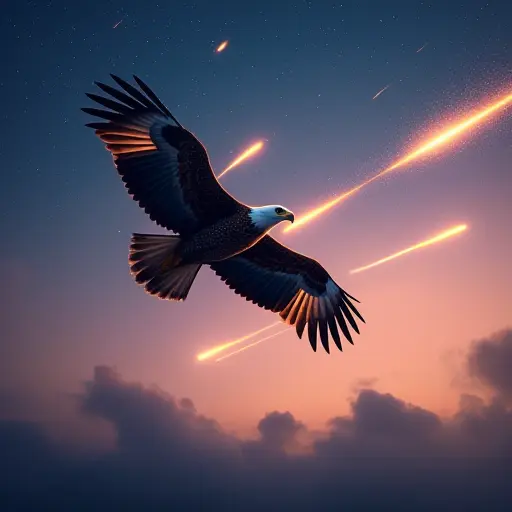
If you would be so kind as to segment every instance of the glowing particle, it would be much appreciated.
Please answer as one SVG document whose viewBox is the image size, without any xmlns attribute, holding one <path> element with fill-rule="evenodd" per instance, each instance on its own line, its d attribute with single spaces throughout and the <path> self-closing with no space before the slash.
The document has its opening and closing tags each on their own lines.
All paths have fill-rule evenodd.
<svg viewBox="0 0 512 512">
<path fill-rule="evenodd" d="M 218 53 L 223 52 L 221 51 L 225 50 L 229 43 L 229 41 L 228 40 L 224 40 L 216 49 L 215 52 Z"/>
</svg>

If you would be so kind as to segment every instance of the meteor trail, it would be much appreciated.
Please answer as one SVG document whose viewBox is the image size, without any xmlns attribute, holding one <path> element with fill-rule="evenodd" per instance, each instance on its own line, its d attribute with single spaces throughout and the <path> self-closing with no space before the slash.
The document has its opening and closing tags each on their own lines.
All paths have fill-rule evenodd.
<svg viewBox="0 0 512 512">
<path fill-rule="evenodd" d="M 434 150 L 442 148 L 463 134 L 501 109 L 503 109 L 512 103 L 512 94 L 509 94 L 492 104 L 467 117 L 433 137 L 373 177 L 367 180 L 361 184 L 325 203 L 303 214 L 303 216 L 296 219 L 294 223 L 287 226 L 283 231 L 285 233 L 295 230 L 326 212 L 360 190 L 367 185 L 393 171 L 434 152 Z"/>
<path fill-rule="evenodd" d="M 375 95 L 372 99 L 373 100 L 377 99 L 379 96 L 389 88 L 391 84 L 389 84 L 386 86 L 378 92 Z"/>
<path fill-rule="evenodd" d="M 455 236 L 469 229 L 467 224 L 461 224 L 445 230 L 430 238 L 375 262 L 368 265 L 351 270 L 350 274 L 359 273 L 392 260 L 400 257 L 416 250 L 422 249 L 440 242 Z M 240 343 L 280 323 L 281 322 L 277 322 L 241 338 L 229 344 L 222 345 L 213 349 L 206 354 L 216 351 L 207 357 L 210 357 L 236 344 Z M 240 353 L 261 343 L 267 340 L 275 337 L 289 330 L 285 329 L 258 340 L 217 359 L 216 362 L 219 362 L 227 358 Z"/>
<path fill-rule="evenodd" d="M 227 354 L 215 360 L 217 361 L 214 362 L 219 362 L 230 357 L 238 354 L 265 341 L 273 338 L 288 331 L 288 329 L 284 329 L 282 330 L 277 332 L 271 335 L 265 337 L 257 341 L 247 345 L 241 348 Z M 272 326 L 275 325 L 274 323 Z"/>
<path fill-rule="evenodd" d="M 264 145 L 264 141 L 258 141 L 251 146 L 242 153 L 232 162 L 219 174 L 217 178 L 219 179 L 235 167 L 247 159 L 253 156 L 257 153 L 262 149 Z"/>
<path fill-rule="evenodd" d="M 276 322 L 263 328 L 248 334 L 244 336 L 233 341 L 222 344 L 214 347 L 197 355 L 196 358 L 199 361 L 203 361 L 211 358 L 222 352 L 247 340 L 277 325 L 281 325 L 281 322 Z"/>
<path fill-rule="evenodd" d="M 218 53 L 223 52 L 221 51 L 225 50 L 229 43 L 229 41 L 228 40 L 224 40 L 216 49 L 215 52 Z"/>
<path fill-rule="evenodd" d="M 467 230 L 468 226 L 465 224 L 461 224 L 446 230 L 430 238 L 405 249 L 388 256 L 368 265 L 360 267 L 350 271 L 350 274 L 358 273 L 369 269 L 387 262 L 405 255 L 416 250 L 422 249 L 457 235 Z"/>
<path fill-rule="evenodd" d="M 428 42 L 426 43 L 417 50 L 416 53 L 420 53 L 429 43 Z"/>
<path fill-rule="evenodd" d="M 114 29 L 118 27 L 123 21 L 123 19 L 121 19 L 121 20 L 114 24 L 112 28 Z"/>
</svg>

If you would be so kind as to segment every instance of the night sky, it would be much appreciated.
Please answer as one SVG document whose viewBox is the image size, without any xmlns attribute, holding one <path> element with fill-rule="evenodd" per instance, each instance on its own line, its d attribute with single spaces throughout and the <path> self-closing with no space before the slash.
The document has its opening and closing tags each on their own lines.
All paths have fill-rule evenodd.
<svg viewBox="0 0 512 512">
<path fill-rule="evenodd" d="M 342 287 L 359 299 L 367 325 L 343 353 L 312 352 L 307 339 L 298 340 L 293 330 L 217 364 L 196 362 L 196 353 L 274 323 L 277 318 L 238 297 L 204 266 L 183 304 L 148 297 L 130 276 L 127 260 L 131 232 L 162 233 L 127 194 L 103 145 L 84 124 L 93 120 L 79 109 L 93 104 L 84 94 L 97 91 L 94 81 L 112 84 L 109 72 L 131 81 L 133 73 L 143 78 L 184 126 L 204 142 L 217 175 L 241 151 L 257 140 L 266 139 L 265 150 L 226 175 L 221 182 L 236 198 L 250 205 L 281 204 L 299 214 L 374 175 L 443 126 L 512 91 L 512 6 L 503 1 L 235 1 L 159 2 L 112 1 L 68 2 L 7 1 L 0 18 L 1 230 L 0 433 L 0 508 L 5 511 L 250 510 L 371 510 L 386 505 L 398 510 L 511 510 L 506 475 L 512 469 L 512 167 L 512 107 L 496 115 L 448 147 L 373 184 L 315 222 L 287 234 L 277 228 L 273 234 L 284 243 L 319 260 Z M 348 273 L 461 222 L 471 228 L 457 238 L 356 275 Z M 225 39 L 230 45 L 220 54 L 214 50 Z"/>
</svg>

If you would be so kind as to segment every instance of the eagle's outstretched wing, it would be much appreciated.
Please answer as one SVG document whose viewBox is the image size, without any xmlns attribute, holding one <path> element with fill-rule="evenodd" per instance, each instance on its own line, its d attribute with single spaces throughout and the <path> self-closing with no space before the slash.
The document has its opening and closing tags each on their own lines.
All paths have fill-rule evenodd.
<svg viewBox="0 0 512 512">
<path fill-rule="evenodd" d="M 110 110 L 83 108 L 84 112 L 105 120 L 85 125 L 94 129 L 113 156 L 116 167 L 128 191 L 152 219 L 163 227 L 183 235 L 195 232 L 199 228 L 215 223 L 218 219 L 231 215 L 244 206 L 223 189 L 213 173 L 206 150 L 193 134 L 183 128 L 158 98 L 140 78 L 134 77 L 141 91 L 116 76 L 110 75 L 124 91 L 96 82 L 97 86 L 112 97 L 108 98 L 92 94 L 86 96 Z"/>
<path fill-rule="evenodd" d="M 238 294 L 263 308 L 278 312 L 285 322 L 295 326 L 300 339 L 307 323 L 308 337 L 314 351 L 317 347 L 317 329 L 324 349 L 329 353 L 328 330 L 339 350 L 343 350 L 337 324 L 348 341 L 353 344 L 347 321 L 355 331 L 359 333 L 353 314 L 364 322 L 363 318 L 349 299 L 359 302 L 338 286 L 318 262 L 308 257 L 293 251 L 267 235 L 253 247 L 234 257 L 210 265 L 216 274 L 231 288 Z"/>
</svg>

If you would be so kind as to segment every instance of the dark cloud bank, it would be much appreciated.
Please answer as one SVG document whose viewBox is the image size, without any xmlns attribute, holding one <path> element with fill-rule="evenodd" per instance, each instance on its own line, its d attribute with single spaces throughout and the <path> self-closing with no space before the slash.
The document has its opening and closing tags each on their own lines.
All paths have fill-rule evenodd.
<svg viewBox="0 0 512 512">
<path fill-rule="evenodd" d="M 83 414 L 107 420 L 116 431 L 116 446 L 110 452 L 86 456 L 83 451 L 64 450 L 47 437 L 40 425 L 23 422 L 0 422 L 0 511 L 179 511 L 198 510 L 283 511 L 436 510 L 485 511 L 512 510 L 512 331 L 508 330 L 474 344 L 468 356 L 468 373 L 492 390 L 492 399 L 486 402 L 475 396 L 463 395 L 458 413 L 448 420 L 442 420 L 432 412 L 406 403 L 391 395 L 364 388 L 359 391 L 349 416 L 333 418 L 325 435 L 312 441 L 305 452 L 303 440 L 312 435 L 291 413 L 272 412 L 258 423 L 259 440 L 244 441 L 228 434 L 213 420 L 199 414 L 190 399 L 176 400 L 159 391 L 124 381 L 112 368 L 98 366 L 79 400 Z"/>
</svg>

